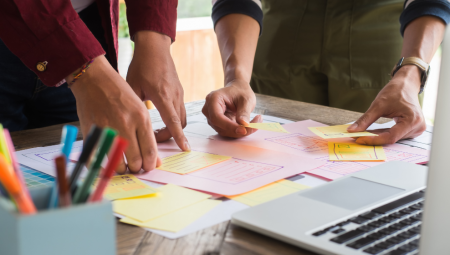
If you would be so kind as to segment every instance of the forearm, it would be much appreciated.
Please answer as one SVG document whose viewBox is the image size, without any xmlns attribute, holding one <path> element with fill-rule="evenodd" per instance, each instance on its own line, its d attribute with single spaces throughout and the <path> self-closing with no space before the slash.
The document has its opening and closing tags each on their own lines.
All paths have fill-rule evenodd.
<svg viewBox="0 0 450 255">
<path fill-rule="evenodd" d="M 223 65 L 225 80 L 225 85 L 234 80 L 239 79 L 243 80 L 249 83 L 250 81 L 253 64 L 260 28 L 258 22 L 254 19 L 246 15 L 240 14 L 230 14 L 220 19 L 215 28 Z"/>
<path fill-rule="evenodd" d="M 445 23 L 441 19 L 431 16 L 423 16 L 412 21 L 406 28 L 404 34 L 403 46 L 402 51 L 402 57 L 416 57 L 420 58 L 428 63 L 430 63 L 435 53 L 442 41 L 445 29 Z"/>
<path fill-rule="evenodd" d="M 140 31 L 136 33 L 134 40 L 135 42 L 135 50 L 133 60 L 142 64 L 146 62 L 147 68 L 157 69 L 164 72 L 170 70 L 175 69 L 170 53 L 171 38 L 167 35 L 152 31 Z"/>
<path fill-rule="evenodd" d="M 425 16 L 418 18 L 409 23 L 404 32 L 404 37 L 401 57 L 417 57 L 428 63 L 430 63 L 443 38 L 445 28 L 445 24 L 441 19 L 431 16 Z M 420 91 L 421 81 L 421 71 L 417 66 L 411 65 L 406 65 L 399 69 L 393 78 L 408 81 L 399 83 L 397 85 L 401 84 L 408 87 L 407 89 L 418 93 Z"/>
</svg>

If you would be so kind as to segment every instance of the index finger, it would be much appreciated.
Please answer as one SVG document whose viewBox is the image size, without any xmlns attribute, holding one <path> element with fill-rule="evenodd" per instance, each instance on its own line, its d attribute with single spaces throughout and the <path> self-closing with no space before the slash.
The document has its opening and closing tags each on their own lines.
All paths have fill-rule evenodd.
<svg viewBox="0 0 450 255">
<path fill-rule="evenodd" d="M 379 133 L 378 136 L 373 136 L 359 137 L 355 142 L 359 144 L 370 145 L 378 145 L 393 144 L 404 137 L 406 135 L 410 132 L 410 124 L 404 121 L 402 121 L 397 123 L 391 128 L 387 129 L 383 132 Z"/>
<path fill-rule="evenodd" d="M 190 146 L 184 134 L 181 120 L 178 112 L 174 109 L 174 105 L 170 103 L 163 103 L 159 109 L 162 119 L 170 133 L 181 150 L 186 151 L 190 151 Z"/>
</svg>

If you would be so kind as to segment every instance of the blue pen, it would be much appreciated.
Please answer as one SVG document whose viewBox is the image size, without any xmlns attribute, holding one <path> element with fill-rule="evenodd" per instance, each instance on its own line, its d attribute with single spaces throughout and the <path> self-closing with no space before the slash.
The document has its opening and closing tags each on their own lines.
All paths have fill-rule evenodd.
<svg viewBox="0 0 450 255">
<path fill-rule="evenodd" d="M 63 128 L 61 140 L 62 149 L 61 147 L 62 152 L 66 157 L 66 162 L 69 162 L 69 156 L 71 152 L 74 143 L 77 137 L 78 132 L 78 128 L 74 126 L 69 125 L 65 125 Z"/>
<path fill-rule="evenodd" d="M 70 125 L 65 125 L 63 128 L 62 132 L 61 141 L 61 149 L 62 153 L 66 158 L 66 162 L 69 162 L 69 158 L 72 148 L 77 136 L 78 132 L 78 128 L 74 126 Z M 50 199 L 49 204 L 49 208 L 54 208 L 58 207 L 58 186 L 56 181 L 55 179 L 55 183 L 53 185 Z"/>
</svg>

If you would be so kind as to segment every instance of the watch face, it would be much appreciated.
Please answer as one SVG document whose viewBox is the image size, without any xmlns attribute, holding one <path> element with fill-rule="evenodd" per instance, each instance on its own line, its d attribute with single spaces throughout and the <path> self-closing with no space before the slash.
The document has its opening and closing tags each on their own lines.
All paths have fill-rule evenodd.
<svg viewBox="0 0 450 255">
<path fill-rule="evenodd" d="M 397 66 L 398 67 L 400 67 L 402 64 L 404 60 L 404 57 L 403 57 L 398 61 Z"/>
</svg>

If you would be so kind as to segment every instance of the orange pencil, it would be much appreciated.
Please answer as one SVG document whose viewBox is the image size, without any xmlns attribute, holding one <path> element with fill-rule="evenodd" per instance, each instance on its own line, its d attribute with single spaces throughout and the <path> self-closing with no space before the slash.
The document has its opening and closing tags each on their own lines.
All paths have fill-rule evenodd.
<svg viewBox="0 0 450 255">
<path fill-rule="evenodd" d="M 17 205 L 20 212 L 24 214 L 32 214 L 36 213 L 36 209 L 31 199 L 27 196 L 22 187 L 10 164 L 8 164 L 6 158 L 1 153 L 0 158 L 0 181 L 13 199 L 14 199 Z"/>
</svg>

